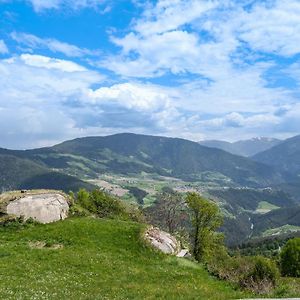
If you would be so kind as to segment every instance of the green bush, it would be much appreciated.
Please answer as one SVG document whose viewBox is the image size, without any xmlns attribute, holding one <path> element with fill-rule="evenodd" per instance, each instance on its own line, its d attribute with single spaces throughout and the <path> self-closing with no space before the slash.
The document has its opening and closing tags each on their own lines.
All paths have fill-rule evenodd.
<svg viewBox="0 0 300 300">
<path fill-rule="evenodd" d="M 252 257 L 238 256 L 231 257 L 228 254 L 225 247 L 220 248 L 218 252 L 215 252 L 215 255 L 210 257 L 206 264 L 207 270 L 212 274 L 220 279 L 228 281 L 232 283 L 239 284 L 242 280 L 245 274 L 249 274 L 254 268 L 254 262 Z"/>
<path fill-rule="evenodd" d="M 256 282 L 266 279 L 273 283 L 273 285 L 275 285 L 279 277 L 279 271 L 275 263 L 271 260 L 267 258 L 259 256 L 255 258 L 256 262 L 255 263 L 254 269 L 251 275 Z"/>
<path fill-rule="evenodd" d="M 280 257 L 280 262 L 282 274 L 285 276 L 298 277 L 300 277 L 300 238 L 296 238 L 289 240 L 282 250 Z"/>
<path fill-rule="evenodd" d="M 207 269 L 212 274 L 223 280 L 225 280 L 238 285 L 241 287 L 256 293 L 263 294 L 271 292 L 274 288 L 279 278 L 279 271 L 276 265 L 272 260 L 262 257 L 239 256 L 231 257 L 224 251 L 220 251 L 207 262 Z"/>
<path fill-rule="evenodd" d="M 270 259 L 263 257 L 259 256 L 254 258 L 254 265 L 252 270 L 247 274 L 243 277 L 240 283 L 245 288 L 257 293 L 263 294 L 268 293 L 275 287 L 280 275 L 279 270 L 274 261 Z"/>
<path fill-rule="evenodd" d="M 70 209 L 72 215 L 83 216 L 91 214 L 103 218 L 120 218 L 126 220 L 131 220 L 139 222 L 144 220 L 141 211 L 136 206 L 127 204 L 119 199 L 108 194 L 103 191 L 99 190 L 95 190 L 91 192 L 81 189 L 75 196 L 75 203 Z"/>
<path fill-rule="evenodd" d="M 10 228 L 14 228 L 18 229 L 19 228 L 31 226 L 37 224 L 39 224 L 39 222 L 38 222 L 32 218 L 25 220 L 23 216 L 17 217 L 13 215 L 5 215 L 1 217 L 0 218 L 0 226 L 3 227 Z"/>
</svg>

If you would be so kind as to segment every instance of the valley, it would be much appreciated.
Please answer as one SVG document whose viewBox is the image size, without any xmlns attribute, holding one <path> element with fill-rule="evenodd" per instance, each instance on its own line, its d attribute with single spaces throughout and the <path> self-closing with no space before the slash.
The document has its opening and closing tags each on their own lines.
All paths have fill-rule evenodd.
<svg viewBox="0 0 300 300">
<path fill-rule="evenodd" d="M 232 154 L 215 148 L 207 147 L 191 141 L 180 139 L 124 133 L 105 137 L 87 137 L 64 142 L 52 147 L 21 151 L 17 150 L 0 149 L 0 167 L 4 169 L 0 188 L 4 190 L 11 189 L 19 189 L 44 188 L 61 189 L 66 192 L 73 191 L 83 188 L 90 190 L 97 187 L 120 198 L 126 202 L 136 204 L 144 209 L 155 205 L 158 195 L 167 189 L 183 194 L 190 192 L 197 192 L 218 204 L 225 218 L 222 230 L 225 234 L 226 242 L 229 246 L 235 246 L 246 241 L 250 238 L 298 231 L 300 220 L 289 221 L 294 210 L 288 211 L 289 207 L 298 207 L 300 203 L 298 195 L 297 173 L 272 165 L 258 153 L 253 159 Z M 291 143 L 290 140 L 282 141 L 267 139 L 254 139 L 241 143 L 236 144 L 258 149 L 269 147 L 266 151 L 275 151 L 271 145 L 275 144 L 274 149 Z M 273 213 L 279 221 L 275 224 L 270 222 Z M 293 143 L 298 140 L 294 137 Z M 280 161 L 281 157 L 275 160 Z"/>
</svg>

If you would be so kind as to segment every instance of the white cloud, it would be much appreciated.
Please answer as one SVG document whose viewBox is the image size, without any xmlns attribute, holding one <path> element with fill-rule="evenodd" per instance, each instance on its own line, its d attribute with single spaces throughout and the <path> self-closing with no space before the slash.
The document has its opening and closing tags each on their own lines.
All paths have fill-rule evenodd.
<svg viewBox="0 0 300 300">
<path fill-rule="evenodd" d="M 104 77 L 95 72 L 87 70 L 82 67 L 78 66 L 74 63 L 40 56 L 26 54 L 19 57 L 15 57 L 8 59 L 0 60 L 0 125 L 2 129 L 0 134 L 1 146 L 14 147 L 30 147 L 41 146 L 41 141 L 55 142 L 62 139 L 72 137 L 80 134 L 80 130 L 75 126 L 75 121 L 69 116 L 68 111 L 64 106 L 65 101 L 74 101 L 82 95 L 93 84 L 98 83 L 103 81 Z"/>
<path fill-rule="evenodd" d="M 9 52 L 8 48 L 3 40 L 0 40 L 0 54 L 5 54 L 9 53 Z"/>
<path fill-rule="evenodd" d="M 20 59 L 25 62 L 25 64 L 30 66 L 43 68 L 50 69 L 55 69 L 66 72 L 82 72 L 87 71 L 87 69 L 73 62 L 59 59 L 52 58 L 44 56 L 39 55 L 23 54 L 21 56 L 20 54 Z"/>
<path fill-rule="evenodd" d="M 130 31 L 123 36 L 111 36 L 111 40 L 120 50 L 116 55 L 111 54 L 98 64 L 122 76 L 122 82 L 103 82 L 106 78 L 72 61 L 37 55 L 23 54 L 0 62 L 0 117 L 7 122 L 10 116 L 15 125 L 12 129 L 4 125 L 0 138 L 6 140 L 21 139 L 24 146 L 23 136 L 31 136 L 27 144 L 35 146 L 33 142 L 46 143 L 82 135 L 115 133 L 121 131 L 178 136 L 195 140 L 206 138 L 226 138 L 232 140 L 260 135 L 276 135 L 282 137 L 294 134 L 299 130 L 300 110 L 297 97 L 298 89 L 271 86 L 266 76 L 267 72 L 277 67 L 276 59 L 262 63 L 265 54 L 275 54 L 290 57 L 300 52 L 299 31 L 299 1 L 292 0 L 272 1 L 259 1 L 251 8 L 243 9 L 242 4 L 246 1 L 172 0 L 161 0 L 151 5 L 147 2 L 147 8 L 141 17 L 132 21 Z M 95 52 L 52 39 L 46 39 L 23 33 L 13 33 L 12 37 L 19 43 L 32 49 L 46 49 L 72 57 L 93 56 Z M 58 1 L 34 1 L 36 10 L 57 9 L 71 5 L 71 1 Z M 300 83 L 300 70 L 298 62 L 281 72 Z M 96 1 L 75 1 L 74 9 L 95 4 Z M 149 83 L 145 78 L 152 82 L 166 82 L 171 87 Z M 155 77 L 168 75 L 161 81 Z"/>
<path fill-rule="evenodd" d="M 96 8 L 97 7 L 105 1 L 97 0 L 25 0 L 30 3 L 31 3 L 36 12 L 40 12 L 44 10 L 51 9 L 59 9 L 64 7 L 70 9 L 74 9 L 74 10 L 83 8 L 88 7 Z"/>
<path fill-rule="evenodd" d="M 202 75 L 211 79 L 217 76 L 220 71 L 232 69 L 234 64 L 247 64 L 247 60 L 255 61 L 256 57 L 255 50 L 283 56 L 292 56 L 300 52 L 300 2 L 295 0 L 272 1 L 268 3 L 258 1 L 250 10 L 243 9 L 244 2 L 222 1 L 212 1 L 206 0 L 200 1 L 188 0 L 184 1 L 178 0 L 174 1 L 160 0 L 153 6 L 148 7 L 141 18 L 137 19 L 132 25 L 131 32 L 122 37 L 111 36 L 111 41 L 121 48 L 120 54 L 108 57 L 101 65 L 122 75 L 132 77 L 157 77 L 169 72 L 176 74 L 187 72 Z M 248 54 L 240 51 L 245 51 L 245 42 L 250 49 Z"/>
<path fill-rule="evenodd" d="M 137 21 L 134 27 L 134 30 L 143 36 L 147 36 L 155 34 L 160 34 L 164 32 L 175 30 L 181 26 L 192 22 L 211 10 L 219 6 L 219 1 L 187 0 L 160 0 L 155 6 L 150 9 L 146 10 L 143 18 Z"/>
<path fill-rule="evenodd" d="M 97 88 L 92 87 L 104 83 L 105 78 L 97 73 L 72 62 L 37 55 L 23 54 L 7 59 L 0 60 L 0 121 L 1 130 L 0 134 L 1 146 L 12 147 L 32 147 L 48 145 L 65 139 L 94 134 L 115 133 L 126 130 L 137 132 L 152 133 L 158 130 L 165 131 L 175 122 L 177 112 L 171 101 L 171 97 L 164 89 L 154 85 L 137 83 L 127 83 Z"/>
<path fill-rule="evenodd" d="M 96 90 L 89 90 L 87 100 L 95 104 L 97 103 L 110 102 L 114 102 L 129 109 L 134 109 L 145 112 L 153 112 L 162 110 L 167 109 L 171 106 L 169 97 L 163 90 L 159 90 L 157 86 L 134 83 L 125 83 L 123 84 L 117 84 L 110 87 L 103 87 Z"/>
<path fill-rule="evenodd" d="M 40 38 L 36 36 L 31 34 L 23 33 L 12 32 L 11 37 L 18 43 L 26 46 L 32 49 L 48 49 L 55 53 L 62 53 L 69 57 L 79 57 L 86 56 L 95 55 L 99 54 L 99 51 L 92 51 L 84 48 L 80 48 L 74 45 L 59 41 L 55 39 L 51 38 Z"/>
<path fill-rule="evenodd" d="M 279 0 L 272 2 L 274 3 L 271 7 L 263 3 L 258 4 L 248 13 L 244 13 L 240 17 L 240 25 L 238 29 L 239 37 L 248 43 L 252 49 L 269 53 L 275 53 L 284 56 L 292 56 L 300 52 L 300 2 L 297 0 Z"/>
<path fill-rule="evenodd" d="M 153 35 L 150 37 L 142 38 L 133 33 L 129 34 L 123 39 L 113 39 L 114 43 L 123 48 L 123 59 L 121 56 L 116 60 L 113 58 L 106 61 L 105 66 L 127 76 L 140 77 L 148 77 L 160 75 L 168 70 L 175 74 L 181 73 L 186 71 L 190 71 L 195 68 L 195 61 L 200 60 L 198 49 L 197 50 L 199 41 L 197 36 L 184 31 L 172 31 L 157 35 Z M 127 60 L 125 56 L 131 52 L 138 53 L 139 58 L 135 60 Z"/>
<path fill-rule="evenodd" d="M 248 117 L 236 112 L 233 112 L 228 114 L 221 118 L 215 118 L 200 122 L 201 126 L 206 126 L 211 129 L 223 129 L 227 127 L 238 128 L 242 127 L 244 128 L 251 129 L 255 128 L 255 129 L 259 128 L 263 125 L 264 126 L 271 125 L 273 126 L 280 123 L 280 118 L 268 113 L 249 116 Z"/>
<path fill-rule="evenodd" d="M 181 130 L 169 122 L 167 131 L 195 138 L 202 134 L 224 135 L 231 139 L 241 134 L 274 134 L 274 127 L 278 128 L 278 134 L 282 134 L 284 129 L 281 125 L 285 118 L 277 113 L 289 105 L 295 106 L 296 99 L 293 91 L 287 87 L 275 87 L 270 85 L 266 77 L 268 71 L 277 67 L 276 60 L 263 63 L 261 51 L 270 54 L 274 53 L 283 56 L 292 56 L 300 52 L 298 33 L 300 22 L 298 9 L 300 1 L 256 1 L 253 7 L 243 8 L 246 1 L 179 1 L 160 0 L 154 5 L 147 6 L 143 15 L 132 23 L 131 31 L 122 37 L 112 36 L 110 40 L 121 49 L 118 55 L 110 56 L 100 64 L 122 76 L 149 78 L 172 74 L 180 81 L 181 75 L 185 76 L 186 83 L 172 88 L 175 95 L 170 96 L 170 90 L 167 91 L 172 103 L 179 115 Z M 300 84 L 300 77 L 294 65 L 293 74 Z"/>
</svg>

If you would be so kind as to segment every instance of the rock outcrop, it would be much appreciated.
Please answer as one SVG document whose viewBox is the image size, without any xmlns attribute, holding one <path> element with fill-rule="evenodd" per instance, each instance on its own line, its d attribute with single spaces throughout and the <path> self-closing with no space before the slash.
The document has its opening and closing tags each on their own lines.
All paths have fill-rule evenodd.
<svg viewBox="0 0 300 300">
<path fill-rule="evenodd" d="M 26 219 L 32 218 L 37 221 L 43 223 L 49 223 L 64 219 L 68 216 L 69 206 L 66 198 L 62 195 L 58 193 L 47 193 L 28 195 L 25 193 L 24 197 L 13 201 L 9 202 L 6 209 L 8 215 L 22 216 Z"/>
<path fill-rule="evenodd" d="M 166 254 L 170 254 L 174 255 L 178 254 L 181 249 L 180 248 L 180 243 L 176 240 L 177 239 L 168 233 L 163 231 L 157 228 L 151 227 L 145 232 L 145 237 L 151 244 L 154 247 Z"/>
</svg>

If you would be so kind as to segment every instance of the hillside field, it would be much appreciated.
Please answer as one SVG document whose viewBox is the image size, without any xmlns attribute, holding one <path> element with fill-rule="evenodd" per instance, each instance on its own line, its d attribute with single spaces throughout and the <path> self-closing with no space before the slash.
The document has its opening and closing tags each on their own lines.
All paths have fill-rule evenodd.
<svg viewBox="0 0 300 300">
<path fill-rule="evenodd" d="M 73 218 L 46 225 L 29 225 L 25 228 L 0 228 L 0 292 L 2 299 L 214 299 L 235 299 L 246 296 L 240 292 L 236 292 L 231 286 L 212 277 L 200 265 L 187 260 L 168 256 L 159 253 L 144 244 L 141 238 L 141 233 L 144 225 L 122 221 L 87 218 Z"/>
</svg>

